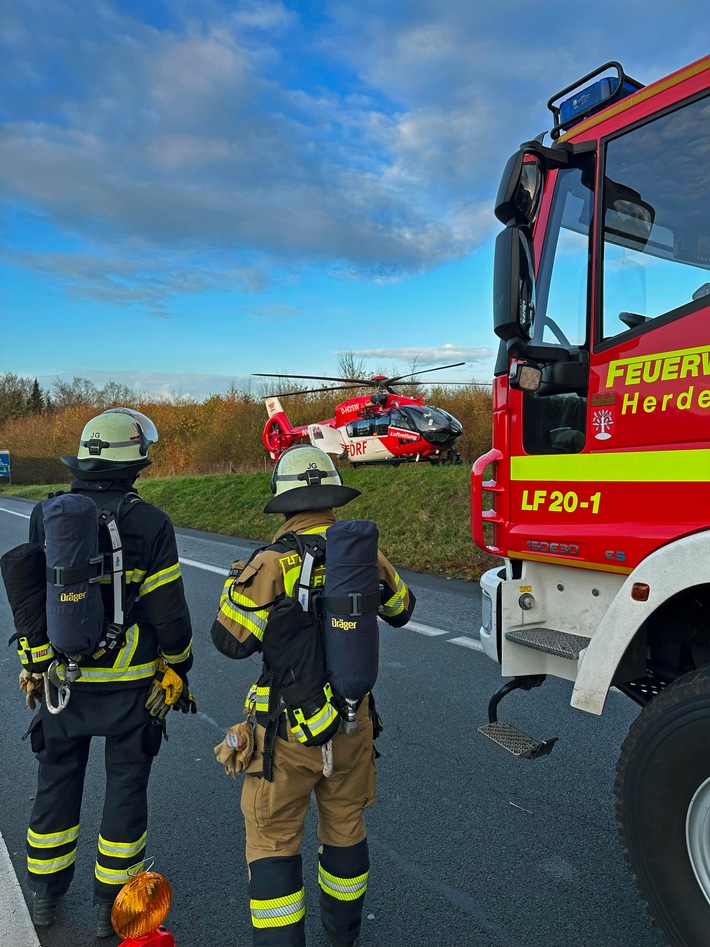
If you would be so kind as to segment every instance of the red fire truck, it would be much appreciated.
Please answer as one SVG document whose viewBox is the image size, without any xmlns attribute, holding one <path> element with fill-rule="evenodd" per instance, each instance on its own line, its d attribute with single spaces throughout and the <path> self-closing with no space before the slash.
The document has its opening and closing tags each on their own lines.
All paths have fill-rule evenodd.
<svg viewBox="0 0 710 947">
<path fill-rule="evenodd" d="M 612 687 L 642 707 L 622 746 L 615 785 L 620 833 L 637 886 L 670 945 L 692 947 L 710 943 L 710 56 L 647 86 L 627 76 L 619 63 L 607 63 L 549 99 L 554 128 L 524 145 L 507 162 L 494 209 L 504 228 L 497 237 L 494 271 L 494 323 L 500 346 L 493 388 L 493 447 L 472 469 L 472 528 L 475 544 L 505 560 L 481 579 L 483 607 L 481 642 L 508 680 L 490 700 L 488 722 L 480 731 L 516 758 L 533 759 L 550 753 L 555 739 L 537 739 L 498 719 L 499 702 L 512 690 L 538 688 L 549 675 L 573 682 L 571 706 L 600 715 Z M 530 715 L 545 689 L 527 697 Z"/>
</svg>

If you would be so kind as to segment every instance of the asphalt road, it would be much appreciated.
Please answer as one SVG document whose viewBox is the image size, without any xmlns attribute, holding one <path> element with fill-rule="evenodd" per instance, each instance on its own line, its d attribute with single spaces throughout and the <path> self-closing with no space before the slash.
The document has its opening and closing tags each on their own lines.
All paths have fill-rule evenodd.
<svg viewBox="0 0 710 947">
<path fill-rule="evenodd" d="M 661 947 L 663 940 L 648 920 L 625 867 L 615 828 L 612 787 L 619 745 L 637 711 L 635 706 L 613 691 L 603 718 L 591 717 L 569 707 L 571 684 L 551 680 L 534 692 L 513 694 L 502 703 L 500 716 L 539 738 L 560 737 L 552 755 L 535 762 L 516 762 L 478 735 L 491 693 L 502 683 L 496 666 L 482 654 L 476 640 L 480 613 L 479 585 L 403 572 L 419 599 L 412 626 L 397 630 L 382 625 L 380 675 L 375 695 L 386 727 L 380 741 L 378 801 L 367 817 L 372 864 L 359 947 Z M 258 674 L 256 659 L 233 663 L 214 650 L 209 635 L 223 581 L 222 571 L 255 546 L 252 542 L 178 529 L 178 542 L 194 629 L 196 662 L 189 682 L 201 708 L 197 716 L 170 715 L 168 739 L 154 765 L 150 789 L 149 853 L 173 886 L 173 905 L 167 921 L 179 947 L 246 947 L 251 941 L 238 785 L 214 762 L 213 747 L 240 718 L 244 693 Z M 14 648 L 1 649 L 0 727 L 0 830 L 25 893 L 24 838 L 35 787 L 36 764 L 23 734 L 31 717 L 15 684 L 19 667 Z M 41 934 L 42 947 L 115 946 L 119 938 L 95 941 L 91 888 L 103 785 L 101 741 L 96 739 L 87 779 L 75 879 L 56 925 Z M 314 812 L 310 812 L 303 849 L 309 946 L 326 947 L 318 916 Z M 30 503 L 0 496 L 0 553 L 26 539 Z M 0 585 L 0 626 L 7 640 L 14 631 L 4 590 Z"/>
</svg>

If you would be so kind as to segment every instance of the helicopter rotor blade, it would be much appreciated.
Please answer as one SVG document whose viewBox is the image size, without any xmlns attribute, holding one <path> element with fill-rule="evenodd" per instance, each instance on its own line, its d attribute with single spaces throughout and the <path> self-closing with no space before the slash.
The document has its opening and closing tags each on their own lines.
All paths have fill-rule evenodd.
<svg viewBox="0 0 710 947">
<path fill-rule="evenodd" d="M 369 386 L 373 385 L 372 379 L 356 379 L 339 377 L 325 376 L 295 375 L 277 373 L 251 373 L 256 377 L 288 378 L 314 380 L 332 381 L 339 382 L 346 382 L 352 384 L 357 383 L 358 386 Z"/>
<path fill-rule="evenodd" d="M 328 392 L 349 389 L 353 389 L 363 387 L 359 384 L 348 384 L 344 385 L 328 386 L 319 388 L 275 393 L 268 397 L 286 397 L 294 395 L 302 395 L 314 393 Z"/>
<path fill-rule="evenodd" d="M 383 380 L 383 384 L 388 385 L 399 381 L 403 379 L 408 378 L 425 373 L 434 371 L 443 370 L 455 367 L 459 367 L 466 364 L 465 361 L 444 366 L 440 366 L 428 369 L 421 370 L 408 373 L 399 376 L 388 378 Z"/>
<path fill-rule="evenodd" d="M 485 382 L 465 382 L 442 380 L 428 380 L 425 384 L 428 386 L 432 385 L 451 386 L 467 386 L 472 387 L 487 386 L 491 387 L 491 383 Z"/>
</svg>

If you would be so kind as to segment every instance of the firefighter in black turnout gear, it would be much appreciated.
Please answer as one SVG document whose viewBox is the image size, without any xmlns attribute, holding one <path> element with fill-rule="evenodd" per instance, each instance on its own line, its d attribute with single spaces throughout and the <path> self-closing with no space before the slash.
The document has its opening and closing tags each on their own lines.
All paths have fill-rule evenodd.
<svg viewBox="0 0 710 947">
<path fill-rule="evenodd" d="M 77 495 L 92 499 L 99 510 L 113 511 L 123 550 L 123 577 L 126 612 L 122 626 L 113 626 L 116 641 L 79 660 L 79 677 L 71 683 L 71 697 L 60 712 L 56 711 L 67 663 L 35 625 L 20 626 L 14 612 L 23 669 L 20 677 L 32 707 L 40 674 L 55 660 L 40 708 L 29 728 L 32 748 L 39 762 L 38 786 L 27 834 L 28 887 L 35 893 L 30 912 L 36 927 L 52 924 L 74 874 L 85 772 L 92 737 L 105 737 L 106 788 L 94 874 L 94 902 L 98 907 L 97 937 L 112 936 L 111 909 L 119 890 L 130 878 L 128 871 L 141 863 L 146 851 L 147 788 L 151 767 L 165 733 L 165 714 L 170 706 L 188 713 L 197 710 L 186 680 L 192 661 L 192 634 L 172 524 L 166 513 L 137 496 L 133 484 L 141 469 L 151 463 L 146 454 L 150 444 L 157 440 L 157 431 L 148 417 L 129 408 L 114 408 L 91 420 L 83 430 L 77 455 L 60 458 L 76 477 L 64 499 Z M 99 583 L 108 627 L 113 619 L 116 576 L 107 565 Z M 46 537 L 42 503 L 35 505 L 30 522 L 30 541 L 44 546 Z M 107 562 L 113 557 L 108 535 L 99 530 L 99 548 Z"/>
<path fill-rule="evenodd" d="M 234 726 L 214 752 L 229 773 L 244 772 L 241 805 L 245 822 L 250 904 L 254 947 L 305 947 L 305 896 L 300 849 L 306 815 L 314 792 L 318 810 L 320 910 L 323 927 L 332 947 L 353 947 L 359 933 L 370 865 L 364 811 L 376 801 L 375 738 L 382 727 L 366 684 L 357 700 L 344 701 L 335 691 L 336 676 L 328 671 L 327 607 L 348 601 L 348 593 L 328 599 L 328 577 L 337 571 L 333 530 L 368 534 L 367 568 L 374 571 L 374 591 L 353 595 L 353 615 L 370 610 L 370 627 L 377 637 L 377 615 L 392 626 L 406 625 L 416 601 L 392 565 L 377 549 L 377 529 L 371 521 L 337 521 L 333 509 L 352 501 L 360 492 L 345 486 L 329 455 L 314 447 L 303 445 L 284 451 L 271 477 L 274 496 L 264 508 L 267 513 L 283 513 L 286 519 L 271 545 L 257 552 L 248 563 L 234 562 L 223 592 L 211 635 L 216 648 L 229 657 L 239 659 L 261 652 L 263 660 L 262 674 L 247 696 L 246 713 L 255 720 L 251 758 L 251 728 L 245 745 L 243 723 Z M 312 619 L 309 589 L 326 591 L 320 620 Z M 357 632 L 359 617 L 333 617 L 333 625 L 338 631 Z M 324 549 L 325 562 L 317 556 L 319 542 Z"/>
</svg>

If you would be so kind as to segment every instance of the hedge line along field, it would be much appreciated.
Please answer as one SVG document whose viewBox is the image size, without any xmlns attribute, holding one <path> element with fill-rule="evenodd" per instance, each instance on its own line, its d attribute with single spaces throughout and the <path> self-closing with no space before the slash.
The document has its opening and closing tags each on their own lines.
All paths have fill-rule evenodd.
<svg viewBox="0 0 710 947">
<path fill-rule="evenodd" d="M 473 581 L 479 579 L 483 571 L 502 561 L 476 548 L 470 537 L 470 469 L 465 465 L 442 467 L 425 464 L 410 464 L 399 467 L 344 468 L 342 472 L 345 484 L 361 491 L 362 495 L 337 512 L 340 519 L 367 519 L 376 522 L 380 532 L 380 547 L 385 555 L 397 565 L 411 570 Z M 263 514 L 263 507 L 270 497 L 270 472 L 139 478 L 136 487 L 143 498 L 161 507 L 169 514 L 176 526 L 203 530 L 268 542 L 281 524 L 282 516 Z M 49 491 L 68 488 L 65 483 L 52 486 L 0 486 L 0 494 L 24 496 L 33 499 L 44 499 Z"/>
<path fill-rule="evenodd" d="M 150 450 L 152 465 L 145 473 L 146 478 L 199 474 L 258 472 L 271 471 L 273 464 L 262 443 L 261 436 L 267 415 L 263 400 L 252 395 L 234 390 L 222 395 L 214 396 L 202 402 L 153 402 L 139 399 L 125 402 L 147 414 L 158 428 L 159 440 Z M 80 434 L 87 422 L 113 403 L 91 403 L 84 401 L 60 408 L 55 406 L 36 413 L 28 412 L 6 418 L 0 425 L 0 447 L 10 452 L 12 463 L 12 482 L 18 484 L 42 484 L 67 480 L 68 473 L 59 460 L 62 455 L 75 454 Z M 491 396 L 489 387 L 474 386 L 462 388 L 435 387 L 414 392 L 424 395 L 426 403 L 443 407 L 462 423 L 463 433 L 456 445 L 464 464 L 470 466 L 477 457 L 489 450 L 491 441 Z M 336 393 L 311 393 L 303 397 L 283 396 L 283 407 L 294 425 L 308 424 L 333 417 L 335 405 L 343 399 Z M 345 474 L 350 469 L 347 461 L 337 462 Z M 381 482 L 389 471 L 381 469 Z"/>
</svg>

